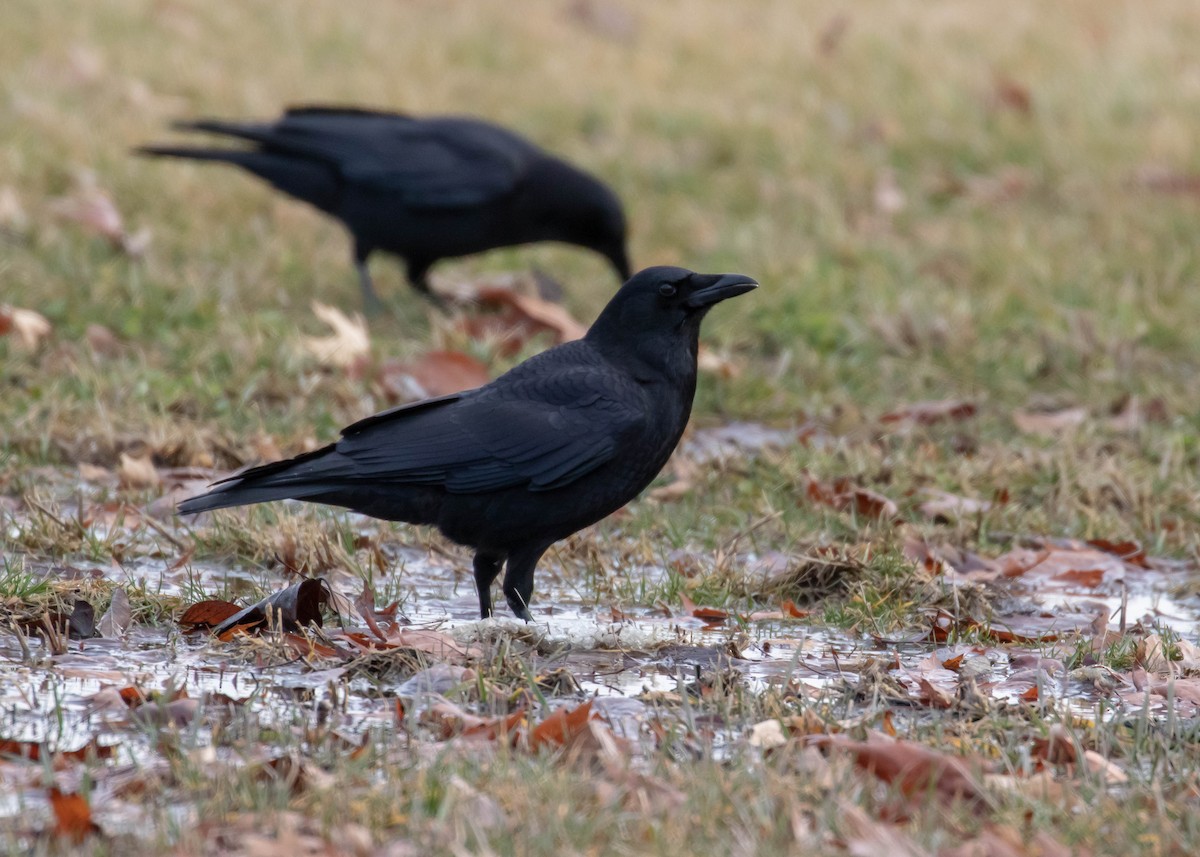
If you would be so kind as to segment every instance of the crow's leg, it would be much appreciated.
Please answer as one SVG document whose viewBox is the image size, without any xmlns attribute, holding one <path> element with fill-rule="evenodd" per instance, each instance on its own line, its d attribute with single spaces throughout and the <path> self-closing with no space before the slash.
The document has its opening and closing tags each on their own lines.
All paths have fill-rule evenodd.
<svg viewBox="0 0 1200 857">
<path fill-rule="evenodd" d="M 498 556 L 477 552 L 474 557 L 474 575 L 480 607 L 481 618 L 487 619 L 492 615 L 491 588 L 494 581 L 499 574 L 504 561 L 503 556 Z"/>
<path fill-rule="evenodd" d="M 535 567 L 548 545 L 538 545 L 532 548 L 524 548 L 510 553 L 502 589 L 510 607 L 517 616 L 527 622 L 532 622 L 532 617 L 528 609 L 532 594 Z"/>
<path fill-rule="evenodd" d="M 445 300 L 431 289 L 428 279 L 428 271 L 431 266 L 429 262 L 407 260 L 407 276 L 414 289 L 440 310 L 448 313 L 448 307 Z"/>
<path fill-rule="evenodd" d="M 368 258 L 372 249 L 356 244 L 354 255 L 354 262 L 357 273 L 362 294 L 364 312 L 371 317 L 379 314 L 383 307 L 382 302 L 375 291 L 368 267 Z"/>
</svg>

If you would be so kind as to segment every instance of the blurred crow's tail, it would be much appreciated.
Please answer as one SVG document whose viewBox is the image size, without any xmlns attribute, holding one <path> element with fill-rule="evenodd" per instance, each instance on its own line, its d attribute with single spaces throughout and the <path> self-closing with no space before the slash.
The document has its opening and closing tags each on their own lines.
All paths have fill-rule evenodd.
<svg viewBox="0 0 1200 857">
<path fill-rule="evenodd" d="M 285 153 L 246 149 L 211 148 L 180 146 L 155 146 L 138 147 L 135 152 L 142 155 L 229 163 L 240 167 L 258 176 L 285 193 L 329 212 L 338 202 L 341 190 L 338 178 L 333 170 L 324 163 Z"/>
</svg>

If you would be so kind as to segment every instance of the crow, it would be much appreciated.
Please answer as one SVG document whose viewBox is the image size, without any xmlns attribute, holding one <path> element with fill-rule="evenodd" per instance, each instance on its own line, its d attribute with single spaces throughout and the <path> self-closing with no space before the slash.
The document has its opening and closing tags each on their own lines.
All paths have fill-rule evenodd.
<svg viewBox="0 0 1200 857">
<path fill-rule="evenodd" d="M 502 590 L 514 614 L 528 622 L 535 566 L 550 545 L 609 515 L 633 499 L 654 479 L 677 445 L 690 416 L 697 380 L 697 352 L 701 321 L 714 304 L 756 288 L 755 280 L 739 274 L 706 275 L 675 267 L 652 267 L 639 272 L 620 288 L 582 339 L 564 343 L 530 358 L 483 387 L 388 409 L 344 428 L 338 442 L 294 458 L 258 466 L 216 483 L 208 493 L 182 501 L 177 510 L 184 514 L 283 499 L 298 499 L 344 507 L 375 518 L 436 526 L 449 539 L 474 549 L 474 574 L 482 618 L 492 615 L 491 586 L 507 562 Z"/>
<path fill-rule="evenodd" d="M 626 245 L 626 221 L 620 201 L 605 184 L 507 129 L 476 119 L 452 116 L 419 117 L 363 109 L 315 106 L 290 108 L 275 122 L 241 123 L 207 119 L 176 123 L 175 128 L 241 138 L 255 145 L 245 148 L 146 146 L 135 150 L 141 154 L 226 162 L 242 167 L 280 190 L 342 221 L 354 240 L 353 254 L 366 308 L 376 310 L 380 305 L 367 268 L 368 256 L 378 249 L 404 259 L 410 284 L 436 302 L 426 275 L 437 260 L 538 241 L 566 242 L 596 251 L 611 262 L 622 282 L 630 277 Z"/>
</svg>

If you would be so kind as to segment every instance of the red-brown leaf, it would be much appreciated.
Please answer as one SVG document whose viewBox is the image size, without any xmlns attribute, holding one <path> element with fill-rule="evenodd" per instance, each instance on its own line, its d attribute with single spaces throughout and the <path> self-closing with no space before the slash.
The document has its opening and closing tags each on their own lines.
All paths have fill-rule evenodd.
<svg viewBox="0 0 1200 857">
<path fill-rule="evenodd" d="M 545 747 L 562 747 L 581 734 L 587 726 L 589 720 L 593 717 L 591 700 L 573 708 L 561 707 L 534 728 L 530 734 L 530 748 L 536 750 Z"/>
<path fill-rule="evenodd" d="M 90 807 L 85 797 L 79 794 L 65 794 L 56 787 L 48 789 L 48 797 L 56 819 L 55 832 L 57 836 L 69 839 L 75 843 L 80 843 L 88 836 L 99 831 L 91 816 Z"/>
<path fill-rule="evenodd" d="M 941 753 L 912 742 L 858 742 L 840 735 L 828 735 L 815 739 L 816 743 L 852 754 L 858 766 L 882 780 L 895 786 L 909 799 L 921 800 L 932 791 L 945 800 L 962 800 L 979 805 L 987 804 L 988 797 L 975 775 L 962 759 Z"/>
<path fill-rule="evenodd" d="M 240 612 L 241 608 L 230 602 L 222 600 L 205 600 L 193 604 L 186 609 L 178 621 L 180 625 L 190 630 L 196 629 L 216 627 L 230 617 Z"/>
<path fill-rule="evenodd" d="M 883 423 L 907 422 L 919 425 L 931 425 L 946 420 L 964 420 L 975 415 L 978 409 L 974 402 L 952 399 L 948 400 L 920 401 L 903 407 L 883 415 L 880 419 Z"/>
<path fill-rule="evenodd" d="M 380 383 L 387 398 L 393 402 L 405 402 L 451 394 L 484 385 L 491 379 L 486 365 L 477 359 L 460 351 L 441 350 L 427 353 L 415 360 L 402 362 L 388 361 L 380 369 Z"/>
</svg>

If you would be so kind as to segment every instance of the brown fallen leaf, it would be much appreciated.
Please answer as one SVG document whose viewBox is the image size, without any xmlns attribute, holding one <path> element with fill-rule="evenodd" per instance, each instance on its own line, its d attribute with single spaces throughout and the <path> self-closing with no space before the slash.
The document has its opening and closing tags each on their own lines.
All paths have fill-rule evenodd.
<svg viewBox="0 0 1200 857">
<path fill-rule="evenodd" d="M 377 622 L 376 616 L 374 594 L 368 582 L 364 580 L 362 591 L 354 602 L 354 607 L 364 620 L 372 633 L 382 642 L 386 642 L 389 638 L 380 628 Z"/>
<path fill-rule="evenodd" d="M 70 195 L 56 199 L 51 204 L 51 210 L 59 218 L 79 224 L 85 231 L 104 239 L 114 248 L 132 257 L 139 257 L 145 253 L 150 241 L 149 229 L 142 228 L 131 234 L 126 230 L 123 218 L 109 194 L 97 185 L 94 177 L 89 174 L 80 177 L 75 189 Z"/>
<path fill-rule="evenodd" d="M 126 489 L 143 489 L 156 487 L 161 484 L 161 478 L 149 452 L 136 457 L 122 451 L 117 470 L 119 486 Z"/>
<path fill-rule="evenodd" d="M 850 511 L 859 516 L 891 521 L 899 518 L 899 510 L 895 503 L 883 495 L 873 491 L 856 485 L 846 478 L 839 478 L 830 483 L 822 482 L 811 475 L 805 474 L 806 481 L 805 494 L 811 502 L 829 506 L 842 511 Z"/>
<path fill-rule="evenodd" d="M 191 630 L 216 627 L 232 616 L 238 614 L 242 609 L 235 604 L 222 600 L 204 600 L 190 605 L 177 622 L 186 630 Z"/>
<path fill-rule="evenodd" d="M 929 498 L 921 503 L 918 507 L 922 514 L 935 521 L 952 522 L 991 511 L 992 505 L 989 501 L 959 496 L 948 492 L 930 489 L 925 492 Z"/>
<path fill-rule="evenodd" d="M 15 333 L 20 344 L 27 351 L 34 351 L 52 331 L 52 326 L 44 316 L 32 310 L 3 305 L 0 309 L 0 335 Z"/>
<path fill-rule="evenodd" d="M 475 296 L 476 301 L 485 306 L 509 307 L 514 310 L 524 319 L 533 323 L 535 327 L 551 332 L 559 343 L 582 338 L 586 332 L 586 327 L 572 317 L 566 309 L 560 305 L 532 295 L 523 294 L 514 290 L 500 287 L 484 287 Z"/>
<path fill-rule="evenodd" d="M 1039 831 L 1026 838 L 1019 830 L 1007 825 L 991 825 L 973 837 L 954 847 L 940 850 L 937 857 L 1090 857 L 1090 851 L 1077 845 L 1070 847 L 1064 845 L 1047 832 Z"/>
<path fill-rule="evenodd" d="M 955 399 L 916 402 L 885 414 L 879 420 L 884 423 L 910 423 L 923 426 L 931 425 L 944 421 L 956 421 L 968 419 L 976 414 L 978 408 L 974 402 Z"/>
<path fill-rule="evenodd" d="M 502 355 L 511 356 L 517 353 L 535 336 L 548 333 L 556 343 L 580 338 L 587 330 L 560 305 L 537 294 L 537 278 L 509 278 L 508 284 L 499 284 L 495 280 L 472 283 L 460 288 L 454 298 L 465 310 L 455 320 L 456 326 L 474 340 L 491 342 Z"/>
<path fill-rule="evenodd" d="M 593 713 L 591 700 L 573 708 L 561 707 L 540 723 L 529 734 L 529 747 L 535 751 L 545 747 L 560 748 L 584 732 L 589 721 L 597 715 Z"/>
<path fill-rule="evenodd" d="M 356 311 L 352 316 L 348 316 L 337 308 L 314 301 L 312 307 L 313 314 L 333 331 L 327 336 L 300 337 L 299 347 L 302 352 L 312 357 L 321 365 L 334 368 L 345 369 L 361 364 L 369 355 L 370 343 L 366 320 Z"/>
<path fill-rule="evenodd" d="M 90 807 L 87 800 L 83 795 L 76 793 L 69 794 L 61 791 L 56 787 L 52 787 L 46 792 L 55 817 L 55 835 L 77 844 L 81 843 L 89 836 L 101 832 L 92 819 Z"/>
<path fill-rule="evenodd" d="M 118 587 L 113 591 L 110 605 L 97 624 L 97 630 L 102 638 L 123 638 L 132 620 L 131 606 L 127 592 L 123 587 Z"/>
<path fill-rule="evenodd" d="M 119 341 L 110 329 L 97 323 L 92 323 L 85 329 L 85 339 L 89 347 L 95 355 L 103 357 L 113 357 L 118 355 L 122 349 Z"/>
<path fill-rule="evenodd" d="M 1032 96 L 1028 87 L 1005 75 L 997 75 L 994 79 L 991 99 L 994 104 L 1025 116 L 1031 114 L 1033 106 Z"/>
<path fill-rule="evenodd" d="M 240 632 L 270 628 L 279 628 L 285 631 L 295 631 L 306 625 L 323 626 L 323 609 L 329 604 L 330 592 L 328 584 L 321 578 L 308 578 L 271 595 L 229 617 L 213 628 L 212 633 L 222 641 L 227 641 Z"/>
<path fill-rule="evenodd" d="M 1154 192 L 1174 194 L 1200 194 L 1200 174 L 1180 172 L 1164 165 L 1152 164 L 1147 164 L 1140 167 L 1134 172 L 1133 179 L 1134 184 Z"/>
<path fill-rule="evenodd" d="M 1056 436 L 1076 429 L 1088 419 L 1088 410 L 1083 407 L 1073 407 L 1052 411 L 1031 411 L 1018 409 L 1012 413 L 1012 419 L 1018 430 L 1024 433 L 1045 436 Z"/>
<path fill-rule="evenodd" d="M 379 383 L 390 403 L 402 403 L 454 393 L 484 385 L 491 379 L 486 365 L 468 354 L 458 351 L 441 350 L 427 353 L 413 361 L 400 362 L 389 361 L 380 366 Z"/>
<path fill-rule="evenodd" d="M 514 740 L 525 717 L 524 709 L 519 709 L 506 716 L 482 717 L 468 713 L 458 706 L 448 702 L 439 702 L 422 711 L 420 721 L 425 724 L 434 726 L 443 740 L 458 736 L 470 739 L 493 741 L 503 738 Z"/>
<path fill-rule="evenodd" d="M 941 753 L 913 742 L 903 741 L 855 741 L 842 735 L 827 735 L 810 738 L 816 745 L 851 754 L 857 765 L 881 780 L 895 786 L 904 796 L 918 801 L 933 793 L 947 801 L 962 800 L 980 807 L 990 804 L 989 797 L 975 774 L 961 758 Z"/>
<path fill-rule="evenodd" d="M 685 594 L 681 592 L 680 599 L 685 613 L 708 623 L 720 623 L 726 621 L 729 617 L 729 612 L 718 608 L 703 606 L 698 606 Z"/>
</svg>

